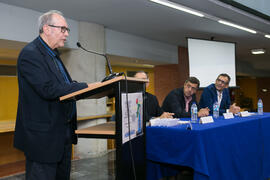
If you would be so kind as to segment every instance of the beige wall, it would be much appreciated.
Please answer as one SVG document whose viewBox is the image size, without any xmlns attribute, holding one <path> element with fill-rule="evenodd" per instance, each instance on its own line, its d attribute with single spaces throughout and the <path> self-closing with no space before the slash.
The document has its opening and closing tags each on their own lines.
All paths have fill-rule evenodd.
<svg viewBox="0 0 270 180">
<path fill-rule="evenodd" d="M 78 81 L 90 83 L 101 81 L 104 76 L 105 78 L 105 57 L 96 55 L 84 51 L 81 49 L 73 49 L 68 51 L 63 54 L 62 58 L 73 79 Z M 104 53 L 105 51 L 105 38 L 104 27 L 100 25 L 92 23 L 79 22 L 79 41 L 85 49 L 92 50 L 92 51 Z M 75 158 L 85 158 L 89 157 L 98 156 L 107 152 L 107 139 L 95 139 L 79 138 L 78 143 L 74 148 L 74 154 Z M 105 114 L 107 110 L 106 105 L 106 97 L 99 99 L 91 99 L 79 100 L 77 103 L 77 108 L 78 116 L 85 116 Z M 106 122 L 106 119 L 99 119 L 95 120 L 83 121 L 78 122 L 78 129 L 87 127 L 99 124 Z"/>
</svg>

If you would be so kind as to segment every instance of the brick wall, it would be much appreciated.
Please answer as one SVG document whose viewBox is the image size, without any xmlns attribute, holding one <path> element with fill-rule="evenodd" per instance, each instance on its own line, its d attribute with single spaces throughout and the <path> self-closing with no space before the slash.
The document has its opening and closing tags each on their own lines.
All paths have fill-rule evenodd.
<svg viewBox="0 0 270 180">
<path fill-rule="evenodd" d="M 164 99 L 170 91 L 176 88 L 182 87 L 186 79 L 188 78 L 189 74 L 189 69 L 188 52 L 187 48 L 183 47 L 178 47 L 178 64 L 168 65 L 159 65 L 154 68 L 155 80 L 155 94 L 157 97 L 159 101 L 160 105 L 161 105 Z"/>
</svg>

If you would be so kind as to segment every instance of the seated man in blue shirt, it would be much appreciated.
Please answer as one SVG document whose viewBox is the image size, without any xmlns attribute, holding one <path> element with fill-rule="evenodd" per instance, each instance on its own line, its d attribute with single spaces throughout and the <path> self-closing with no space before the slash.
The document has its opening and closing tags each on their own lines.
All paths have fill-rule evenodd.
<svg viewBox="0 0 270 180">
<path fill-rule="evenodd" d="M 192 103 L 197 103 L 196 100 L 196 95 L 195 95 L 200 84 L 199 80 L 195 77 L 189 77 L 185 82 L 183 88 L 178 88 L 171 91 L 167 96 L 163 102 L 162 108 L 165 111 L 174 113 L 174 118 L 178 118 L 189 117 L 191 116 L 191 111 L 190 111 Z M 209 109 L 207 108 L 203 108 L 198 111 L 198 117 L 208 116 L 209 114 Z M 199 109 L 198 105 L 197 105 L 198 109 Z"/>
<path fill-rule="evenodd" d="M 205 108 L 209 108 L 210 110 L 210 114 L 213 114 L 213 104 L 216 102 L 218 102 L 219 106 L 219 111 L 220 115 L 227 112 L 226 111 L 228 108 L 229 112 L 236 114 L 240 112 L 240 107 L 236 106 L 235 103 L 232 106 L 231 104 L 229 91 L 228 86 L 229 88 L 230 77 L 228 74 L 222 73 L 224 74 L 220 74 L 217 78 L 215 84 L 214 83 L 205 88 L 201 96 L 200 103 L 200 107 Z"/>
</svg>

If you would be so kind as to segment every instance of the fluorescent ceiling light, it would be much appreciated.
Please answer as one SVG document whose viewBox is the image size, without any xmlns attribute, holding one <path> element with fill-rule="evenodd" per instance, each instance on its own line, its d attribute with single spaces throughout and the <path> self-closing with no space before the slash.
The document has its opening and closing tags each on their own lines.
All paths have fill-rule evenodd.
<svg viewBox="0 0 270 180">
<path fill-rule="evenodd" d="M 266 38 L 270 38 L 270 35 L 265 35 Z"/>
<path fill-rule="evenodd" d="M 219 20 L 218 22 L 222 24 L 223 24 L 233 27 L 246 31 L 251 33 L 256 34 L 257 32 L 253 30 L 239 25 L 228 22 L 227 21 Z"/>
<path fill-rule="evenodd" d="M 253 54 L 264 54 L 265 53 L 265 49 L 252 49 L 251 52 Z"/>
<path fill-rule="evenodd" d="M 203 14 L 191 9 L 191 8 L 186 7 L 176 3 L 165 0 L 149 0 L 151 1 L 165 6 L 173 8 L 178 10 L 183 11 L 187 13 L 189 13 L 200 17 L 204 17 L 204 15 Z"/>
</svg>

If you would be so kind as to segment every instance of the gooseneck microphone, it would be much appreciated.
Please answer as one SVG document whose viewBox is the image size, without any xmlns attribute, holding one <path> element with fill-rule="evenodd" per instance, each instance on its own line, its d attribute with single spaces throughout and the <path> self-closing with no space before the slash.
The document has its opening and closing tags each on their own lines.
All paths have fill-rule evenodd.
<svg viewBox="0 0 270 180">
<path fill-rule="evenodd" d="M 105 57 L 109 71 L 110 74 L 104 78 L 101 82 L 102 82 L 115 78 L 115 77 L 123 75 L 123 72 L 119 73 L 113 73 L 112 70 L 110 62 L 106 55 L 107 54 L 104 54 L 93 51 L 88 50 L 81 46 L 80 42 L 77 42 L 77 46 L 87 52 L 91 53 Z"/>
</svg>

